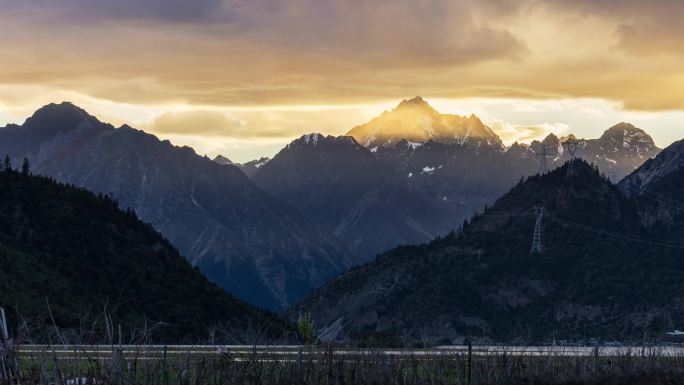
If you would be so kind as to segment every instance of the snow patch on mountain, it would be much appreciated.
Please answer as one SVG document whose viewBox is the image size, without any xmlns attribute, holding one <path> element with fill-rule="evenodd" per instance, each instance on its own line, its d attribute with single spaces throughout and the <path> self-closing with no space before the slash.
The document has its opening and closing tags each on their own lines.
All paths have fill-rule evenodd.
<svg viewBox="0 0 684 385">
<path fill-rule="evenodd" d="M 303 137 L 306 144 L 313 144 L 315 147 L 318 143 L 318 141 L 321 135 L 320 133 L 312 133 L 310 134 L 304 135 L 304 137 Z"/>
</svg>

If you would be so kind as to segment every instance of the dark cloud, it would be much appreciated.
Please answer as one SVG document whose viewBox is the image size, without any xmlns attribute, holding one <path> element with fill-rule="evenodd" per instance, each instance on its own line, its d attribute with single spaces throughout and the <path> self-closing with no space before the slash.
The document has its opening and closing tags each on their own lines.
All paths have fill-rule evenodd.
<svg viewBox="0 0 684 385">
<path fill-rule="evenodd" d="M 79 19 L 85 23 L 101 18 L 112 19 L 150 19 L 172 21 L 191 21 L 212 19 L 219 15 L 223 15 L 225 9 L 223 0 L 86 0 L 0 0 L 0 4 L 3 8 L 16 10 L 49 11 L 66 19 Z M 88 17 L 94 19 L 88 21 Z"/>
<path fill-rule="evenodd" d="M 494 27 L 488 20 L 489 8 L 480 8 L 476 3 L 463 1 L 431 0 L 381 0 L 358 2 L 338 0 L 305 0 L 271 1 L 243 1 L 233 4 L 234 20 L 238 32 L 268 41 L 295 48 L 337 53 L 342 50 L 350 61 L 361 55 L 372 54 L 375 58 L 388 60 L 409 58 L 423 62 L 442 61 L 449 63 L 515 56 L 525 51 L 524 43 L 504 29 Z"/>
<path fill-rule="evenodd" d="M 244 40 L 267 46 L 303 50 L 299 53 L 343 53 L 352 60 L 356 56 L 372 54 L 377 59 L 392 60 L 421 57 L 420 61 L 433 62 L 459 63 L 520 55 L 526 50 L 524 44 L 507 30 L 492 26 L 487 20 L 489 15 L 499 15 L 505 7 L 494 6 L 499 2 L 485 1 L 481 7 L 469 1 L 429 0 L 379 0 L 356 2 L 341 0 L 156 0 L 67 0 L 57 1 L 35 0 L 0 0 L 0 6 L 15 10 L 30 10 L 37 14 L 48 14 L 65 22 L 77 22 L 85 25 L 96 24 L 103 19 L 149 20 L 160 23 L 183 22 L 196 33 L 204 31 L 207 39 Z"/>
<path fill-rule="evenodd" d="M 615 35 L 618 47 L 632 54 L 653 54 L 684 55 L 684 25 L 682 21 L 684 17 L 684 1 L 678 0 L 659 0 L 655 1 L 633 0 L 545 0 L 549 5 L 557 10 L 569 12 L 578 12 L 584 15 L 604 18 L 616 23 Z"/>
</svg>

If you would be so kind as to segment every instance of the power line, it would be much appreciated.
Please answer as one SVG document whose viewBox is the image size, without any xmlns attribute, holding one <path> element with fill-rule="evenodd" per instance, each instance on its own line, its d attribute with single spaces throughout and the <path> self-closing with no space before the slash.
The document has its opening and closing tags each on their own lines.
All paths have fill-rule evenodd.
<svg viewBox="0 0 684 385">
<path fill-rule="evenodd" d="M 531 253 L 542 253 L 544 248 L 543 239 L 543 217 L 545 216 L 549 219 L 561 225 L 570 227 L 604 236 L 613 239 L 625 241 L 679 249 L 684 249 L 684 245 L 680 244 L 672 243 L 673 239 L 662 239 L 646 238 L 612 232 L 595 227 L 570 220 L 552 215 L 541 206 L 534 206 L 534 214 L 519 212 L 513 212 L 494 214 L 481 214 L 477 216 L 506 218 L 507 217 L 528 217 L 535 216 L 535 229 L 533 235 L 533 239 Z M 539 225 L 539 235 L 537 238 L 537 228 Z"/>
<path fill-rule="evenodd" d="M 568 164 L 567 172 L 567 176 L 570 177 L 576 175 L 576 169 L 575 164 L 579 141 L 575 140 L 567 140 L 562 143 L 563 147 L 567 149 L 567 150 L 570 155 L 570 160 Z"/>
<path fill-rule="evenodd" d="M 554 146 L 541 143 L 539 152 L 535 151 L 535 155 L 540 159 L 540 163 L 539 174 L 542 175 L 549 171 L 548 165 L 547 158 L 557 155 L 557 150 Z"/>
<path fill-rule="evenodd" d="M 684 203 L 654 192 L 648 189 L 644 188 L 640 188 L 634 187 L 627 185 L 625 187 L 644 195 L 648 196 L 652 199 L 658 202 L 672 207 L 678 210 L 684 211 Z"/>
<path fill-rule="evenodd" d="M 562 218 L 547 214 L 547 215 L 551 220 L 563 225 L 586 231 L 591 232 L 611 238 L 627 241 L 659 246 L 674 248 L 684 249 L 684 245 L 669 243 L 668 240 L 658 240 L 626 235 L 622 235 L 618 233 L 611 232 Z"/>
</svg>

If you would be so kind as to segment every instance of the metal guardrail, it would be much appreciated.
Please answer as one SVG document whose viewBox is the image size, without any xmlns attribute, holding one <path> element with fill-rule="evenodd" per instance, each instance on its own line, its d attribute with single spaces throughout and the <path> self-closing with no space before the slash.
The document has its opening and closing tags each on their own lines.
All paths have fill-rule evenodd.
<svg viewBox="0 0 684 385">
<path fill-rule="evenodd" d="M 390 349 L 336 348 L 330 350 L 326 347 L 309 349 L 305 346 L 293 345 L 286 346 L 276 345 L 259 345 L 255 346 L 241 345 L 46 345 L 14 345 L 14 352 L 18 358 L 40 357 L 47 355 L 66 358 L 101 358 L 110 357 L 116 351 L 122 353 L 124 357 L 134 357 L 151 359 L 160 358 L 164 355 L 173 356 L 189 356 L 206 357 L 226 355 L 241 357 L 258 355 L 266 358 L 289 357 L 330 352 L 336 355 L 348 356 L 371 355 L 385 355 L 400 358 L 432 358 L 464 355 L 469 353 L 467 346 L 447 346 L 423 349 Z M 684 346 L 623 347 L 529 346 L 472 346 L 472 355 L 479 356 L 505 355 L 512 356 L 638 356 L 651 356 L 684 357 Z"/>
</svg>

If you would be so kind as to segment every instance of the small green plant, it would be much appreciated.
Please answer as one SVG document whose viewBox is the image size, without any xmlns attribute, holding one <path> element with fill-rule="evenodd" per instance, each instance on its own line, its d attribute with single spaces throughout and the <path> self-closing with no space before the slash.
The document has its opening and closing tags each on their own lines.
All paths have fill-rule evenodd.
<svg viewBox="0 0 684 385">
<path fill-rule="evenodd" d="M 310 313 L 306 313 L 304 314 L 300 314 L 298 319 L 297 326 L 299 334 L 307 346 L 312 346 L 315 344 L 316 340 L 314 325 L 313 321 L 311 319 Z"/>
</svg>

